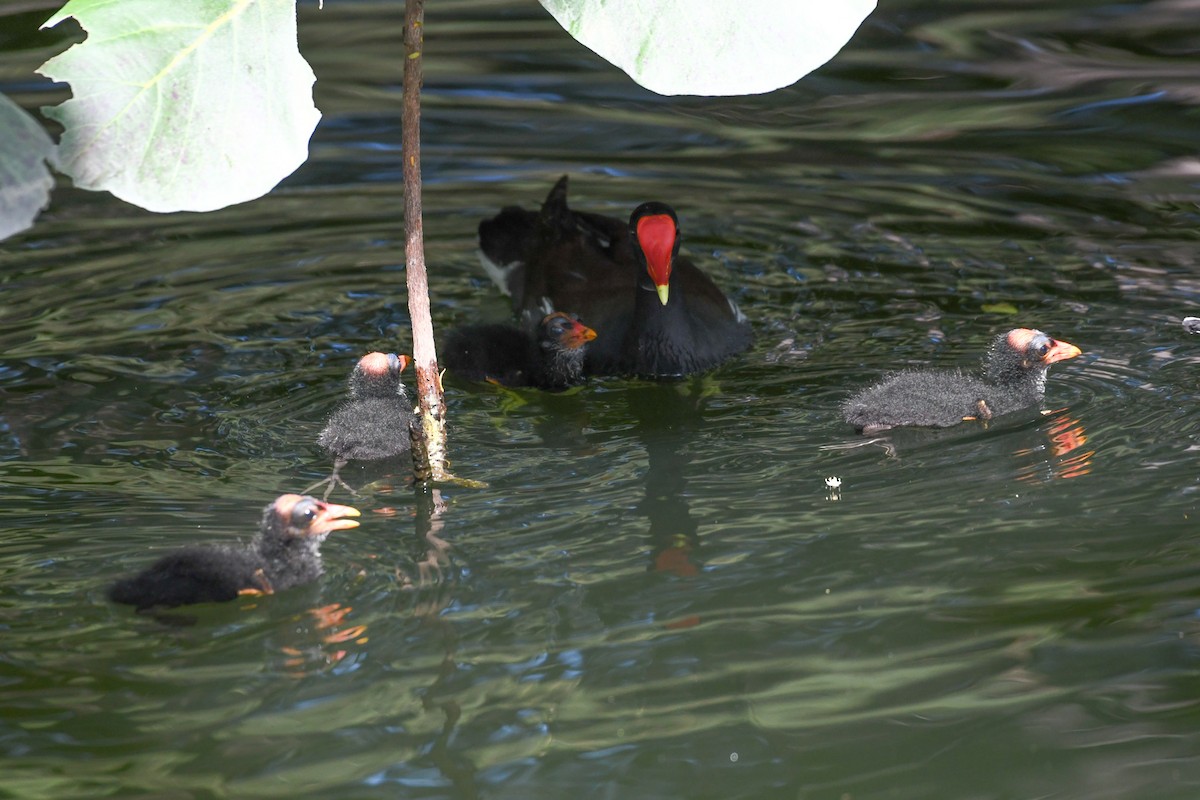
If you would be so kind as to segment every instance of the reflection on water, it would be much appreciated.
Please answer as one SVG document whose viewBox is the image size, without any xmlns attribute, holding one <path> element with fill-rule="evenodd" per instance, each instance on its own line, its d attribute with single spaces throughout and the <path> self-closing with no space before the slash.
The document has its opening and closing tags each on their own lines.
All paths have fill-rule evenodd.
<svg viewBox="0 0 1200 800">
<path fill-rule="evenodd" d="M 1096 453 L 1094 449 L 1084 450 L 1080 449 L 1089 442 L 1086 430 L 1079 420 L 1064 414 L 1048 418 L 1050 423 L 1044 431 L 1047 440 L 1046 444 L 1035 448 L 1022 448 L 1014 452 L 1016 456 L 1026 458 L 1030 463 L 1026 471 L 1018 476 L 1021 481 L 1032 482 L 1077 478 L 1089 474 L 1092 470 L 1092 460 Z"/>
<path fill-rule="evenodd" d="M 154 215 L 62 186 L 37 229 L 0 245 L 0 504 L 6 527 L 0 542 L 0 794 L 18 797 L 632 797 L 1193 797 L 1199 776 L 1194 677 L 1200 655 L 1195 533 L 1200 345 L 1178 322 L 1198 308 L 1194 2 L 950 8 L 902 3 L 879 9 L 843 55 L 800 85 L 765 96 L 724 100 L 652 97 L 566 38 L 538 8 L 501 0 L 455 0 L 430 6 L 424 134 L 426 237 L 437 329 L 508 318 L 509 305 L 478 272 L 474 228 L 502 205 L 539 203 L 549 182 L 569 172 L 580 206 L 619 216 L 646 198 L 672 201 L 689 233 L 685 249 L 752 318 L 757 347 L 704 379 L 669 385 L 603 379 L 562 397 L 447 381 L 455 473 L 489 485 L 415 494 L 399 474 L 352 474 L 363 525 L 326 543 L 324 580 L 291 592 L 187 611 L 191 624 L 170 624 L 105 604 L 103 586 L 156 552 L 202 539 L 238 541 L 267 499 L 313 482 L 329 465 L 314 441 L 359 353 L 409 351 L 398 167 L 399 7 L 301 5 L 300 32 L 324 115 L 308 164 L 267 199 L 211 214 Z M 993 334 L 1017 324 L 1055 331 L 1087 353 L 1050 374 L 1044 413 L 866 440 L 844 426 L 837 409 L 854 389 L 910 364 L 971 364 Z M 46 15 L 33 3 L 1 11 L 0 87 L 28 108 L 56 100 L 57 91 L 26 81 L 61 32 L 32 33 Z"/>
</svg>

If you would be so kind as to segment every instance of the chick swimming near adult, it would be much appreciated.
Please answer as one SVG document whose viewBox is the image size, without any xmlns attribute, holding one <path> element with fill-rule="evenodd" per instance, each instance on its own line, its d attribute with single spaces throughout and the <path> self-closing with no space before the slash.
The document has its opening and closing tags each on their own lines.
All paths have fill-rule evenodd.
<svg viewBox="0 0 1200 800">
<path fill-rule="evenodd" d="M 973 374 L 958 370 L 903 370 L 850 397 L 842 407 L 844 419 L 859 431 L 868 434 L 902 426 L 947 427 L 972 419 L 986 420 L 1039 403 L 1044 396 L 1046 375 L 1049 365 L 1081 355 L 1080 348 L 1034 329 L 1018 328 L 996 336 L 983 359 L 980 374 Z"/>
</svg>

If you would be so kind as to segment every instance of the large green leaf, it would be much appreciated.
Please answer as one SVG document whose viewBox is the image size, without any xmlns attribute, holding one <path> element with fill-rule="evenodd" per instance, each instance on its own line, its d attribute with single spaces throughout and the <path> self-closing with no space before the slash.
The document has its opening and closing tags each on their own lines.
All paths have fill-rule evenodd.
<svg viewBox="0 0 1200 800">
<path fill-rule="evenodd" d="M 39 122 L 5 96 L 0 93 L 0 240 L 30 227 L 38 214 L 47 204 L 54 180 L 45 162 L 53 152 L 54 144 Z"/>
<path fill-rule="evenodd" d="M 630 75 L 637 83 L 660 94 L 719 95 L 758 94 L 792 84 L 833 57 L 842 48 L 875 5 L 875 0 L 538 0 L 573 37 Z"/>
<path fill-rule="evenodd" d="M 306 160 L 309 138 L 320 117 L 312 102 L 313 71 L 297 51 L 295 0 L 72 0 L 42 27 L 52 26 L 72 15 L 88 33 L 87 39 L 41 66 L 40 73 L 71 84 L 73 99 L 44 111 L 65 126 L 56 165 L 83 188 L 108 190 L 120 198 L 153 211 L 210 210 L 262 196 Z"/>
</svg>

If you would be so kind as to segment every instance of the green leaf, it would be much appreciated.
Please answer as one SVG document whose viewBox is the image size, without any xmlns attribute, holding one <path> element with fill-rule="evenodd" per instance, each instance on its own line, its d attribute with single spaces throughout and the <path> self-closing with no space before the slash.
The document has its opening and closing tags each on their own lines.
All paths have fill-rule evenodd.
<svg viewBox="0 0 1200 800">
<path fill-rule="evenodd" d="M 1018 309 L 1010 303 L 1006 302 L 999 302 L 995 303 L 986 303 L 981 306 L 981 310 L 986 313 L 1000 314 L 1005 315 L 1015 315 L 1019 313 Z"/>
<path fill-rule="evenodd" d="M 45 162 L 52 156 L 54 144 L 39 122 L 8 98 L 0 93 L 0 239 L 6 238 L 30 227 L 40 211 L 46 207 L 54 180 Z"/>
<path fill-rule="evenodd" d="M 309 137 L 321 116 L 312 103 L 313 72 L 297 50 L 295 0 L 71 0 L 42 27 L 52 26 L 72 15 L 88 33 L 88 38 L 41 66 L 40 73 L 71 84 L 73 98 L 44 112 L 65 126 L 56 165 L 82 188 L 108 190 L 120 198 L 153 211 L 206 211 L 261 197 L 306 160 Z"/>
<path fill-rule="evenodd" d="M 875 6 L 875 0 L 538 0 L 573 37 L 630 75 L 639 85 L 664 95 L 734 95 L 763 93 L 792 84 L 836 55 Z"/>
</svg>

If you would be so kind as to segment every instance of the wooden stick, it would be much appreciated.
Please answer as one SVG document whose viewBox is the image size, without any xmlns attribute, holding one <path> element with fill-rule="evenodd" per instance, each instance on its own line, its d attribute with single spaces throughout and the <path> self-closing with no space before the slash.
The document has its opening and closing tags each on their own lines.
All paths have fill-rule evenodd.
<svg viewBox="0 0 1200 800">
<path fill-rule="evenodd" d="M 423 245 L 420 156 L 420 95 L 423 78 L 422 58 L 423 40 L 423 0 L 406 0 L 404 26 L 405 59 L 403 73 L 402 134 L 406 271 L 409 306 L 413 337 L 413 352 L 419 403 L 419 419 L 425 447 L 413 447 L 414 475 L 417 480 L 444 480 L 448 475 L 446 464 L 446 435 L 444 395 L 436 356 Z"/>
</svg>

